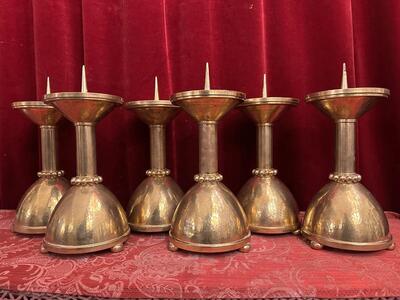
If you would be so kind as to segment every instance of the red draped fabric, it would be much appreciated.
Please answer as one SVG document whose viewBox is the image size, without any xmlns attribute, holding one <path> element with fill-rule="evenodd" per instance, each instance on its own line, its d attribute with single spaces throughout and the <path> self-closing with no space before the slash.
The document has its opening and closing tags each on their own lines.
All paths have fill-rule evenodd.
<svg viewBox="0 0 400 300">
<path fill-rule="evenodd" d="M 34 181 L 39 165 L 39 143 L 36 126 L 10 107 L 11 101 L 40 99 L 45 91 L 45 77 L 50 75 L 52 91 L 78 91 L 80 87 L 80 66 L 86 64 L 89 91 L 120 95 L 126 100 L 150 99 L 153 95 L 153 77 L 158 75 L 161 98 L 167 98 L 174 92 L 203 87 L 205 61 L 210 62 L 211 87 L 244 91 L 250 98 L 260 96 L 263 72 L 268 74 L 269 95 L 298 97 L 302 100 L 299 106 L 287 112 L 276 125 L 274 131 L 274 162 L 280 177 L 291 189 L 302 209 L 306 208 L 312 197 L 326 181 L 334 165 L 334 123 L 303 100 L 307 93 L 339 87 L 342 61 L 347 63 L 350 86 L 376 86 L 389 88 L 392 93 L 390 100 L 379 104 L 359 121 L 358 168 L 366 185 L 385 209 L 400 211 L 400 203 L 397 199 L 398 175 L 400 171 L 400 125 L 397 120 L 400 116 L 400 38 L 400 1 L 360 0 L 300 0 L 187 1 L 171 0 L 57 0 L 1 0 L 0 5 L 0 208 L 15 208 L 24 190 Z M 106 184 L 125 206 L 130 195 L 142 179 L 149 164 L 149 147 L 148 128 L 132 113 L 119 108 L 101 122 L 97 129 L 98 169 Z M 255 126 L 240 111 L 232 111 L 219 124 L 219 165 L 226 184 L 236 193 L 250 175 L 255 165 Z M 197 125 L 184 112 L 170 124 L 168 131 L 168 165 L 179 184 L 186 190 L 191 186 L 198 166 Z M 70 178 L 75 174 L 75 138 L 73 125 L 64 120 L 59 127 L 60 166 Z"/>
</svg>

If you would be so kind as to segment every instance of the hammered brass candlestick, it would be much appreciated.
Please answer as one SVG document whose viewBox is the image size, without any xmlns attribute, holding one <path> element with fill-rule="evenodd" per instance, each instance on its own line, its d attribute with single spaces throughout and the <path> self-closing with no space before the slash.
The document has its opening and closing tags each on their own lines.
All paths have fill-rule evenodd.
<svg viewBox="0 0 400 300">
<path fill-rule="evenodd" d="M 83 84 L 82 92 L 64 92 L 45 95 L 45 102 L 54 105 L 69 120 L 74 123 L 76 131 L 77 169 L 77 176 L 71 179 L 72 186 L 66 193 L 60 201 L 53 213 L 42 245 L 42 252 L 50 251 L 50 252 L 70 254 L 88 253 L 110 248 L 114 252 L 122 251 L 123 243 L 128 237 L 130 230 L 125 213 L 117 199 L 106 187 L 101 184 L 102 178 L 97 175 L 95 133 L 95 125 L 116 106 L 124 103 L 120 97 L 106 94 L 88 92 Z"/>
<path fill-rule="evenodd" d="M 267 97 L 266 78 L 264 74 L 263 98 L 246 99 L 239 107 L 257 124 L 257 137 L 258 167 L 252 171 L 254 176 L 247 181 L 238 194 L 238 198 L 246 214 L 251 232 L 270 234 L 278 234 L 290 232 L 297 232 L 299 225 L 297 204 L 292 194 L 286 186 L 276 176 L 277 170 L 273 169 L 272 160 L 273 155 L 272 138 L 272 124 L 280 117 L 282 112 L 287 108 L 298 104 L 298 100 L 293 98 L 275 97 Z"/>
<path fill-rule="evenodd" d="M 335 172 L 329 176 L 330 182 L 319 191 L 306 211 L 304 222 L 301 232 L 306 239 L 310 240 L 311 248 L 320 249 L 324 246 L 348 250 L 363 251 L 373 251 L 385 249 L 394 249 L 394 245 L 385 214 L 371 193 L 360 183 L 362 177 L 355 172 L 355 138 L 356 120 L 371 108 L 377 102 L 388 98 L 390 91 L 383 88 L 348 88 L 344 66 L 342 85 L 341 89 L 323 91 L 311 94 L 306 97 L 306 101 L 310 102 L 334 120 L 336 124 L 336 161 Z"/>
<path fill-rule="evenodd" d="M 12 229 L 14 232 L 28 234 L 44 234 L 51 215 L 55 207 L 63 195 L 69 187 L 69 183 L 63 176 L 63 171 L 57 169 L 57 157 L 56 144 L 57 140 L 56 129 L 56 124 L 62 116 L 54 107 L 47 105 L 41 101 L 22 101 L 13 103 L 12 108 L 20 110 L 31 120 L 40 127 L 41 141 L 41 157 L 42 169 L 38 174 L 39 179 L 25 192 L 18 206 L 14 223 Z"/>
<path fill-rule="evenodd" d="M 205 90 L 198 90 L 182 92 L 172 95 L 172 103 L 179 105 L 197 121 L 199 125 L 199 166 L 200 172 L 194 178 L 197 183 L 185 194 L 178 206 L 174 215 L 170 232 L 169 250 L 175 251 L 179 248 L 190 251 L 199 252 L 224 252 L 239 249 L 246 252 L 250 250 L 250 233 L 245 214 L 237 199 L 229 189 L 221 183 L 222 177 L 218 172 L 217 143 L 217 121 L 238 104 L 245 98 L 245 94 L 240 92 L 224 90 L 210 90 L 209 85 L 209 78 L 206 74 Z"/>
<path fill-rule="evenodd" d="M 158 93 L 157 77 L 155 83 L 155 93 L 154 100 L 132 101 L 125 104 L 126 108 L 134 111 L 141 120 L 149 126 L 150 130 L 150 147 L 151 169 L 146 171 L 147 178 L 137 187 L 130 199 L 127 210 L 128 220 L 130 226 L 132 230 L 144 232 L 161 232 L 170 230 L 173 213 L 183 194 L 182 190 L 169 175 L 170 171 L 166 169 L 165 132 L 165 125 L 175 117 L 180 108 L 172 103 L 168 100 L 159 100 Z"/>
</svg>

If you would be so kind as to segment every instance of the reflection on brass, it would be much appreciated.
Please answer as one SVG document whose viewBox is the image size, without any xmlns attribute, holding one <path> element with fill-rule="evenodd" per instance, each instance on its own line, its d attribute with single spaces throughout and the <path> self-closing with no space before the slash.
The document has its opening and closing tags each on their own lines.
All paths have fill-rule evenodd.
<svg viewBox="0 0 400 300">
<path fill-rule="evenodd" d="M 208 90 L 189 91 L 172 95 L 172 102 L 180 106 L 199 123 L 199 165 L 200 173 L 194 177 L 197 182 L 184 196 L 175 211 L 170 232 L 170 240 L 169 249 L 174 251 L 179 248 L 190 251 L 199 252 L 223 252 L 238 249 L 245 252 L 250 251 L 250 233 L 245 214 L 237 199 L 225 185 L 221 183 L 222 177 L 218 172 L 217 143 L 217 121 L 244 99 L 245 95 L 239 92 L 222 90 Z M 206 86 L 208 81 L 206 78 Z"/>
<path fill-rule="evenodd" d="M 57 140 L 56 133 L 56 124 L 62 116 L 54 107 L 47 105 L 41 101 L 21 101 L 12 103 L 12 108 L 21 110 L 24 114 L 40 127 L 41 139 L 41 155 L 42 169 L 38 174 L 39 179 L 26 191 L 19 204 L 17 209 L 16 216 L 12 229 L 14 232 L 28 234 L 44 234 L 51 215 L 56 205 L 69 187 L 69 183 L 63 176 L 63 170 L 57 170 L 57 153 L 56 144 Z"/>
<path fill-rule="evenodd" d="M 148 177 L 137 187 L 130 199 L 127 210 L 128 220 L 130 226 L 132 230 L 144 232 L 161 232 L 170 230 L 173 214 L 183 194 L 182 190 L 169 175 L 170 171 L 166 167 L 165 134 L 165 125 L 175 117 L 180 108 L 174 105 L 168 100 L 158 100 L 158 90 L 156 86 L 155 100 L 132 101 L 125 104 L 126 109 L 134 110 L 138 117 L 150 127 L 150 147 L 151 169 L 146 172 Z"/>
<path fill-rule="evenodd" d="M 55 106 L 67 119 L 74 123 L 76 131 L 77 171 L 77 176 L 71 180 L 72 186 L 65 194 L 54 211 L 49 223 L 42 247 L 42 252 L 50 252 L 70 254 L 88 253 L 110 248 L 116 252 L 122 250 L 122 244 L 128 237 L 130 230 L 124 210 L 116 198 L 106 187 L 101 184 L 102 178 L 97 175 L 96 158 L 95 129 L 96 123 L 112 110 L 115 106 L 124 103 L 120 97 L 105 94 L 82 92 L 49 93 L 45 97 L 45 102 Z"/>
<path fill-rule="evenodd" d="M 288 107 L 297 105 L 298 100 L 293 98 L 273 97 L 267 97 L 263 94 L 263 98 L 246 99 L 239 107 L 257 124 L 258 164 L 257 169 L 253 170 L 253 177 L 249 179 L 239 192 L 238 198 L 246 214 L 249 225 L 252 232 L 269 234 L 278 234 L 296 231 L 299 227 L 298 216 L 298 207 L 292 194 L 289 190 L 276 176 L 277 170 L 273 169 L 272 161 L 272 123 L 279 118 L 282 112 Z"/>
<path fill-rule="evenodd" d="M 382 209 L 371 193 L 360 183 L 362 177 L 355 172 L 355 138 L 356 120 L 371 108 L 377 101 L 387 99 L 390 93 L 388 89 L 378 88 L 347 88 L 346 80 L 342 80 L 342 89 L 330 90 L 311 94 L 306 97 L 306 101 L 310 102 L 334 120 L 336 124 L 336 159 L 335 172 L 329 176 L 330 182 L 319 191 L 307 209 L 301 231 L 304 237 L 311 241 L 310 246 L 315 249 L 320 249 L 324 246 L 348 250 L 363 251 L 373 251 L 385 249 L 393 249 L 394 245 L 386 217 Z"/>
</svg>

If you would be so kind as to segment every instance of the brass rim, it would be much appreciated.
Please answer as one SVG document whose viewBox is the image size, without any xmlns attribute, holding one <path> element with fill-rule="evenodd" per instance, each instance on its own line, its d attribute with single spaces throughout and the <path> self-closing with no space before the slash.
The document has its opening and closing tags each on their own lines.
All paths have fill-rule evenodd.
<svg viewBox="0 0 400 300">
<path fill-rule="evenodd" d="M 67 100 L 65 99 L 72 100 L 83 100 L 98 101 L 102 101 L 111 102 L 118 105 L 122 105 L 123 101 L 121 97 L 114 95 L 99 93 L 85 92 L 87 93 L 77 92 L 58 92 L 60 93 L 56 93 L 46 94 L 44 97 L 44 102 L 46 103 L 50 103 L 54 102 L 58 100 Z"/>
<path fill-rule="evenodd" d="M 186 91 L 177 93 L 172 95 L 171 98 L 171 102 L 175 102 L 187 99 L 192 99 L 208 97 L 217 98 L 229 98 L 233 99 L 244 100 L 246 96 L 245 93 L 237 91 L 227 90 L 194 90 L 190 91 Z"/>
<path fill-rule="evenodd" d="M 276 227 L 268 227 L 252 225 L 249 225 L 251 231 L 255 233 L 266 234 L 281 234 L 290 233 L 296 231 L 298 228 L 299 230 L 299 224 L 295 224 L 297 225 L 288 226 Z"/>
<path fill-rule="evenodd" d="M 14 223 L 12 227 L 12 232 L 23 234 L 45 234 L 47 227 L 48 226 L 28 226 L 15 223 Z"/>
<path fill-rule="evenodd" d="M 322 91 L 314 93 L 308 94 L 306 97 L 306 102 L 310 102 L 334 98 L 353 97 L 357 97 L 361 96 L 368 97 L 366 96 L 375 97 L 381 97 L 387 98 L 390 94 L 390 90 L 383 88 L 374 88 L 376 87 L 366 88 L 362 87 L 358 88 L 338 89 Z"/>
<path fill-rule="evenodd" d="M 161 107 L 174 108 L 178 108 L 180 107 L 173 104 L 172 104 L 170 100 L 142 100 L 138 101 L 130 101 L 125 103 L 124 106 L 126 109 L 145 108 Z"/>
<path fill-rule="evenodd" d="M 377 251 L 387 249 L 390 247 L 393 242 L 392 236 L 391 234 L 387 235 L 384 239 L 374 242 L 364 242 L 366 243 L 358 242 L 354 242 L 342 241 L 330 238 L 323 237 L 319 235 L 313 234 L 303 229 L 301 231 L 302 235 L 309 240 L 317 242 L 325 246 L 344 250 L 361 251 Z"/>
<path fill-rule="evenodd" d="M 17 101 L 12 103 L 12 108 L 17 109 L 35 108 L 46 109 L 55 109 L 53 106 L 49 105 L 42 101 Z"/>
<path fill-rule="evenodd" d="M 255 105 L 291 105 L 295 106 L 299 104 L 299 100 L 295 98 L 285 97 L 268 97 L 266 98 L 250 98 L 243 101 L 239 106 L 240 107 L 250 106 Z"/>
<path fill-rule="evenodd" d="M 157 225 L 141 225 L 137 224 L 129 223 L 129 225 L 132 231 L 145 232 L 165 232 L 169 230 L 171 226 L 171 224 Z"/>
<path fill-rule="evenodd" d="M 239 249 L 246 245 L 250 240 L 251 234 L 250 232 L 243 238 L 237 241 L 227 243 L 217 244 L 207 244 L 193 243 L 187 242 L 177 239 L 172 236 L 170 231 L 169 236 L 169 241 L 177 247 L 177 248 L 182 249 L 188 251 L 204 253 L 212 253 L 227 252 Z"/>
<path fill-rule="evenodd" d="M 50 252 L 62 254 L 82 254 L 86 253 L 95 252 L 111 248 L 118 244 L 123 243 L 129 238 L 130 229 L 121 236 L 111 240 L 99 243 L 85 245 L 73 246 L 63 245 L 51 243 L 47 242 L 45 238 L 43 240 L 43 245 L 46 250 Z"/>
</svg>

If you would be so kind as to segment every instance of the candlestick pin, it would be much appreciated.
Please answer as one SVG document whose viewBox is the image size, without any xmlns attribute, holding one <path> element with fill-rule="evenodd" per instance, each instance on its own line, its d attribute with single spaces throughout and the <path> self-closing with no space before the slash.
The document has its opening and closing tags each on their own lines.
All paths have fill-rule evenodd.
<svg viewBox="0 0 400 300">
<path fill-rule="evenodd" d="M 324 246 L 348 250 L 363 251 L 371 251 L 394 248 L 394 244 L 390 233 L 387 219 L 382 209 L 371 193 L 360 183 L 361 177 L 355 170 L 355 139 L 356 121 L 377 102 L 387 99 L 390 93 L 388 89 L 370 87 L 348 88 L 347 81 L 347 74 L 345 64 L 343 67 L 341 89 L 323 91 L 307 95 L 306 101 L 311 103 L 336 122 L 336 149 L 335 154 L 336 160 L 335 171 L 329 176 L 330 182 L 319 191 L 307 209 L 301 231 L 304 237 L 310 240 L 311 248 L 320 249 Z"/>
<path fill-rule="evenodd" d="M 253 171 L 254 176 L 247 181 L 238 194 L 238 198 L 244 208 L 251 231 L 253 232 L 269 234 L 278 234 L 297 231 L 299 226 L 297 205 L 293 196 L 289 189 L 276 177 L 277 170 L 273 169 L 272 160 L 273 145 L 272 138 L 272 125 L 288 107 L 298 105 L 298 100 L 293 98 L 277 97 L 267 97 L 267 89 L 266 76 L 264 73 L 264 78 L 262 98 L 254 98 L 246 100 L 238 107 L 243 111 L 257 124 L 258 166 Z"/>
<path fill-rule="evenodd" d="M 45 234 L 50 217 L 55 207 L 63 195 L 69 187 L 69 182 L 63 177 L 64 171 L 58 170 L 57 155 L 57 138 L 56 125 L 62 116 L 54 107 L 47 105 L 42 101 L 19 101 L 12 103 L 12 108 L 21 110 L 31 121 L 40 127 L 41 145 L 41 159 L 42 169 L 38 174 L 39 179 L 25 192 L 19 204 L 16 213 L 16 217 L 12 229 L 14 232 L 28 234 Z M 50 80 L 47 76 L 47 92 L 50 93 Z"/>
<path fill-rule="evenodd" d="M 169 231 L 173 214 L 183 194 L 180 188 L 170 176 L 170 172 L 166 167 L 165 132 L 165 125 L 172 120 L 180 110 L 179 106 L 174 105 L 168 100 L 159 100 L 158 83 L 157 77 L 155 77 L 155 81 L 154 100 L 150 100 L 132 101 L 125 104 L 125 108 L 134 111 L 139 118 L 150 127 L 150 151 L 151 169 L 146 171 L 147 178 L 137 187 L 130 199 L 127 210 L 129 224 L 132 230 L 144 232 L 156 232 Z"/>
<path fill-rule="evenodd" d="M 170 239 L 169 250 L 181 249 L 198 252 L 224 252 L 239 249 L 245 252 L 250 250 L 250 233 L 245 214 L 237 199 L 229 189 L 221 183 L 222 175 L 218 173 L 217 140 L 217 123 L 224 115 L 245 99 L 245 94 L 235 91 L 210 89 L 207 64 L 204 90 L 196 90 L 177 93 L 171 97 L 173 103 L 179 105 L 199 123 L 199 165 L 200 173 L 193 178 L 197 183 L 184 195 L 175 212 L 170 232 Z"/>
<path fill-rule="evenodd" d="M 65 117 L 75 125 L 76 134 L 77 176 L 71 179 L 72 186 L 63 197 L 52 214 L 42 246 L 42 252 L 49 252 L 72 254 L 87 253 L 111 248 L 112 251 L 117 252 L 122 250 L 124 241 L 128 238 L 130 231 L 125 213 L 115 196 L 102 183 L 102 178 L 97 175 L 95 125 L 110 112 L 114 107 L 123 103 L 120 97 L 107 94 L 87 92 L 85 69 L 83 66 L 81 92 L 64 92 L 45 95 L 45 102 L 55 106 Z"/>
</svg>

